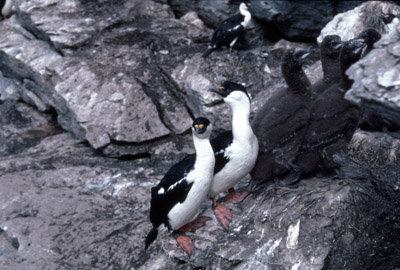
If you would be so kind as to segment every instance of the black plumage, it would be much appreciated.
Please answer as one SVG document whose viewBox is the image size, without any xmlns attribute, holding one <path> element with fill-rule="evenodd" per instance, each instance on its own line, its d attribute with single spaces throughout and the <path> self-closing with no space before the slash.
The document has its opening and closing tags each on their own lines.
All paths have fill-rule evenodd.
<svg viewBox="0 0 400 270">
<path fill-rule="evenodd" d="M 214 174 L 216 174 L 223 169 L 224 166 L 229 162 L 229 158 L 225 155 L 225 149 L 229 147 L 232 144 L 233 140 L 233 135 L 232 130 L 228 130 L 218 134 L 218 136 L 211 140 L 211 144 L 214 152 L 215 154 L 215 163 Z"/>
<path fill-rule="evenodd" d="M 283 57 L 281 67 L 283 75 L 288 87 L 278 90 L 257 112 L 252 122 L 252 126 L 259 142 L 259 155 L 255 167 L 250 173 L 253 178 L 257 180 L 272 180 L 276 177 L 284 177 L 290 172 L 294 172 L 296 168 L 292 162 L 296 158 L 299 147 L 300 148 L 310 117 L 310 105 L 312 93 L 311 83 L 302 68 L 305 58 L 315 50 L 309 50 L 293 49 L 286 52 Z"/>
<path fill-rule="evenodd" d="M 247 16 L 251 17 L 250 13 L 247 8 L 251 6 L 251 2 L 247 0 L 243 2 L 240 6 L 240 13 L 233 16 L 223 21 L 216 29 L 213 34 L 211 42 L 206 51 L 202 55 L 203 58 L 207 57 L 212 51 L 218 48 L 225 46 L 231 49 L 236 42 L 243 34 L 246 28 L 246 15 L 242 12 L 248 12 Z"/>
<path fill-rule="evenodd" d="M 318 167 L 325 169 L 334 169 L 337 165 L 333 160 L 333 155 L 341 150 L 346 151 L 347 144 L 351 139 L 358 125 L 360 117 L 360 108 L 352 103 L 344 99 L 344 94 L 351 88 L 352 82 L 345 73 L 348 68 L 360 58 L 362 49 L 366 44 L 358 39 L 345 42 L 340 55 L 341 80 L 339 84 L 335 84 L 327 89 L 312 103 L 310 124 L 307 129 L 301 149 L 296 161 L 296 164 L 301 168 L 302 174 L 307 175 L 315 172 Z"/>
<path fill-rule="evenodd" d="M 358 39 L 362 39 L 366 43 L 366 47 L 363 52 L 361 57 L 365 57 L 373 48 L 374 47 L 374 43 L 381 39 L 381 34 L 377 31 L 374 29 L 370 28 L 361 32 L 356 38 Z"/>
<path fill-rule="evenodd" d="M 314 99 L 327 88 L 336 83 L 340 80 L 341 75 L 340 70 L 339 57 L 341 49 L 343 45 L 341 38 L 337 35 L 327 35 L 323 40 L 320 45 L 320 56 L 321 64 L 323 72 L 323 78 L 313 84 L 313 99 Z"/>
<path fill-rule="evenodd" d="M 197 209 L 206 198 L 212 179 L 215 161 L 209 138 L 211 131 L 211 124 L 209 120 L 200 116 L 194 120 L 192 127 L 196 151 L 196 155 L 189 156 L 171 167 L 157 185 L 151 189 L 151 197 L 150 220 L 153 227 L 145 239 L 145 249 L 157 238 L 158 233 L 158 229 L 161 225 L 165 225 L 169 230 L 177 230 L 188 222 L 194 215 Z M 191 200 L 197 202 L 191 204 L 192 209 L 182 208 L 178 207 L 175 211 L 190 211 L 190 214 L 175 214 L 171 216 L 171 210 L 175 209 L 174 207 L 184 203 L 189 198 L 188 196 L 196 181 L 200 181 L 196 191 L 192 195 Z M 199 166 L 201 172 L 195 169 L 199 161 L 203 164 Z M 206 144 L 200 142 L 199 140 L 206 140 Z M 196 141 L 199 141 L 198 146 L 196 146 Z M 193 176 L 189 177 L 190 173 Z"/>
<path fill-rule="evenodd" d="M 195 156 L 190 156 L 185 159 L 172 166 L 165 175 L 158 185 L 152 188 L 151 191 L 152 198 L 151 201 L 150 219 L 154 227 L 158 227 L 162 224 L 166 225 L 170 229 L 171 229 L 169 224 L 167 215 L 174 205 L 175 205 L 179 202 L 182 203 L 185 199 L 191 188 L 193 183 L 189 184 L 186 180 L 186 175 L 193 169 L 195 161 Z M 158 194 L 160 189 L 164 189 L 165 192 L 162 194 Z M 168 190 L 171 186 L 175 186 L 172 189 Z"/>
</svg>

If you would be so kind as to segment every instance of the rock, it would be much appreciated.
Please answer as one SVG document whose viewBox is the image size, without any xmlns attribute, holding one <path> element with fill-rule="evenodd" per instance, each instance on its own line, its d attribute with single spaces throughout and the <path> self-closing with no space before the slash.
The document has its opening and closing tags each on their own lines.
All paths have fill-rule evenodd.
<svg viewBox="0 0 400 270">
<path fill-rule="evenodd" d="M 390 1 L 368 1 L 355 8 L 339 14 L 334 17 L 321 31 L 321 33 L 318 37 L 317 42 L 321 43 L 324 37 L 328 35 L 332 35 L 336 34 L 340 36 L 342 40 L 348 40 L 353 38 L 367 28 L 372 28 L 377 30 L 382 36 L 382 38 L 394 31 L 394 27 L 390 26 L 391 27 L 386 26 L 383 21 L 378 17 L 385 13 L 391 13 L 396 15 L 400 14 L 400 6 Z"/>
<path fill-rule="evenodd" d="M 18 85 L 8 89 L 16 99 L 23 96 L 24 100 L 43 110 L 53 109 L 57 111 L 61 126 L 72 133 L 78 138 L 86 140 L 96 149 L 116 149 L 126 143 L 136 144 L 181 134 L 190 129 L 191 117 L 170 79 L 168 70 L 164 67 L 174 48 L 178 63 L 182 55 L 179 50 L 187 50 L 194 40 L 204 38 L 206 33 L 196 25 L 175 19 L 168 5 L 149 1 L 129 1 L 117 3 L 111 2 L 98 3 L 67 1 L 60 3 L 56 1 L 21 1 L 16 2 L 17 14 L 1 26 L 6 32 L 0 45 L 10 57 L 16 57 L 22 62 L 20 66 L 26 65 L 25 69 L 31 70 L 47 82 L 47 86 L 55 95 L 63 100 L 64 104 L 54 103 L 49 104 L 47 94 L 39 96 L 31 91 L 21 90 Z M 140 147 L 131 147 L 132 151 L 129 155 L 143 154 Z M 4 85 L 10 85 L 7 75 L 2 81 Z M 70 119 L 66 120 L 63 114 L 70 114 Z M 146 152 L 153 151 L 152 147 L 146 147 Z M 173 35 L 177 38 L 171 41 L 168 37 Z M 158 28 L 160 35 L 152 33 Z M 104 151 L 116 155 L 117 151 Z M 3 61 L 6 69 L 8 64 Z"/>
<path fill-rule="evenodd" d="M 334 180 L 329 177 L 302 179 L 296 186 L 284 187 L 267 184 L 260 186 L 246 178 L 236 188 L 241 191 L 248 187 L 252 192 L 240 205 L 227 204 L 233 210 L 233 221 L 229 232 L 224 231 L 213 216 L 209 201 L 205 202 L 201 214 L 213 217 L 206 226 L 189 235 L 194 239 L 195 249 L 191 257 L 182 252 L 171 234 L 164 231 L 148 250 L 144 252 L 144 239 L 151 227 L 149 219 L 150 190 L 174 163 L 193 152 L 190 124 L 192 118 L 202 114 L 214 120 L 216 132 L 231 128 L 229 107 L 207 91 L 227 79 L 245 84 L 252 97 L 253 114 L 273 92 L 284 85 L 280 69 L 280 60 L 285 49 L 295 47 L 308 48 L 315 45 L 282 41 L 272 44 L 261 44 L 248 50 L 216 51 L 206 60 L 199 58 L 212 33 L 201 21 L 206 15 L 216 20 L 229 15 L 228 1 L 215 2 L 222 15 L 214 15 L 212 1 L 192 1 L 197 13 L 189 12 L 187 2 L 181 1 L 182 12 L 177 12 L 178 1 L 101 0 L 95 1 L 17 0 L 16 14 L 0 23 L 0 103 L 0 255 L 0 269 L 143 269 L 343 269 L 392 269 L 400 264 L 398 247 L 400 190 L 398 161 L 399 143 L 394 138 L 376 133 L 357 132 L 350 145 L 350 157 L 338 156 L 343 165 Z M 374 85 L 388 91 L 396 88 L 396 73 L 374 72 L 371 65 L 371 74 L 361 79 L 375 78 Z M 392 40 L 380 44 L 393 68 L 398 52 Z M 311 79 L 319 77 L 316 53 L 304 66 Z M 200 6 L 210 4 L 208 12 Z M 236 12 L 237 5 L 229 5 Z"/>
<path fill-rule="evenodd" d="M 5 93 L 0 93 L 6 100 L 9 96 L 13 99 L 21 99 L 29 104 L 34 105 L 41 111 L 46 112 L 52 110 L 56 110 L 58 123 L 65 129 L 73 133 L 78 139 L 85 139 L 85 132 L 77 122 L 74 113 L 59 94 L 53 90 L 49 82 L 44 80 L 39 74 L 13 57 L 8 55 L 2 51 L 0 51 L 0 69 L 2 72 L 2 78 L 5 78 L 5 82 L 2 84 L 6 84 Z"/>
<path fill-rule="evenodd" d="M 8 99 L 1 103 L 0 104 L 0 156 L 5 156 L 22 152 L 27 148 L 31 147 L 39 143 L 45 137 L 59 133 L 61 130 L 51 114 L 42 114 L 26 104 L 21 102 L 17 102 L 13 100 Z"/>
<path fill-rule="evenodd" d="M 314 2 L 311 10 L 309 3 L 304 1 L 254 1 L 254 16 L 258 19 L 269 25 L 265 34 L 267 39 L 270 31 L 272 36 L 276 30 L 282 33 L 282 37 L 294 41 L 313 41 L 318 35 L 325 24 L 336 14 L 355 7 L 361 3 L 361 1 L 331 1 L 327 0 Z"/>
<path fill-rule="evenodd" d="M 348 69 L 347 73 L 354 82 L 352 88 L 346 93 L 345 98 L 361 106 L 372 110 L 378 113 L 397 125 L 400 125 L 400 74 L 400 66 L 399 62 L 400 54 L 398 53 L 400 46 L 399 35 L 400 37 L 400 25 L 398 25 L 396 35 L 387 36 L 383 38 L 376 44 L 374 49 L 365 57 Z"/>
<path fill-rule="evenodd" d="M 311 10 L 309 3 L 304 1 L 292 1 L 286 0 L 284 1 L 253 1 L 251 9 L 254 18 L 256 18 L 255 26 L 256 30 L 259 34 L 264 35 L 265 39 L 276 40 L 283 38 L 295 41 L 313 41 L 319 35 L 320 31 L 331 18 L 338 13 L 348 10 L 362 3 L 362 1 L 333 1 L 327 0 L 314 2 Z M 169 2 L 176 15 L 180 17 L 188 12 L 195 11 L 208 27 L 214 29 L 225 19 L 237 13 L 240 1 L 198 1 L 194 2 L 189 0 L 173 0 Z M 263 28 L 264 32 L 257 28 Z"/>
<path fill-rule="evenodd" d="M 229 232 L 225 232 L 213 216 L 209 202 L 205 202 L 202 214 L 213 218 L 206 225 L 195 233 L 188 233 L 194 240 L 195 250 L 189 258 L 177 245 L 173 236 L 164 231 L 145 253 L 144 248 L 144 238 L 151 226 L 148 219 L 150 188 L 157 183 L 170 165 L 171 161 L 153 164 L 146 158 L 126 161 L 100 156 L 88 146 L 63 133 L 45 138 L 38 144 L 20 153 L 0 158 L 0 180 L 2 184 L 0 200 L 2 207 L 0 214 L 0 250 L 3 254 L 0 266 L 4 270 L 19 269 L 92 269 L 96 268 L 117 269 L 188 269 L 200 267 L 214 269 L 266 269 L 272 266 L 278 269 L 295 269 L 299 267 L 310 269 L 340 269 L 339 265 L 346 265 L 346 270 L 359 269 L 360 265 L 365 269 L 391 269 L 400 262 L 397 237 L 400 221 L 398 208 L 400 183 L 398 177 L 399 170 L 398 165 L 374 167 L 352 162 L 347 163 L 365 173 L 363 179 L 357 180 L 345 178 L 339 179 L 306 179 L 291 188 L 267 185 L 258 188 L 240 204 L 228 204 L 233 212 L 233 221 Z M 245 180 L 239 187 L 239 191 L 247 185 Z M 369 256 L 376 253 L 382 260 Z"/>
</svg>

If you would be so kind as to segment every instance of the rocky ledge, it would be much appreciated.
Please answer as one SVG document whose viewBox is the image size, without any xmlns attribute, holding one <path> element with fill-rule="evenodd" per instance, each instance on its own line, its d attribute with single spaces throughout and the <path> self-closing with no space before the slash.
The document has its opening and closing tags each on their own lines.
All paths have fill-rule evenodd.
<svg viewBox="0 0 400 270">
<path fill-rule="evenodd" d="M 245 84 L 252 98 L 252 112 L 256 112 L 275 90 L 284 84 L 280 71 L 280 59 L 285 49 L 294 47 L 313 48 L 316 43 L 299 43 L 294 41 L 314 40 L 323 26 L 337 13 L 354 7 L 359 1 L 323 1 L 316 17 L 308 15 L 312 10 L 291 1 L 256 1 L 254 25 L 248 36 L 251 49 L 230 51 L 218 50 L 205 60 L 199 57 L 207 46 L 212 32 L 211 27 L 237 10 L 238 2 L 222 1 L 216 5 L 210 5 L 211 1 L 196 2 L 195 8 L 190 8 L 190 1 L 99 0 L 95 1 L 15 0 L 15 14 L 0 22 L 0 121 L 0 269 L 8 269 L 268 269 L 395 269 L 400 267 L 400 249 L 398 243 L 400 232 L 400 140 L 381 132 L 357 131 L 349 147 L 349 156 L 338 155 L 336 160 L 343 165 L 335 176 L 314 176 L 287 188 L 270 183 L 256 183 L 244 178 L 238 189 L 252 191 L 241 204 L 227 204 L 233 210 L 233 222 L 228 232 L 224 231 L 214 217 L 209 202 L 204 203 L 201 214 L 213 218 L 195 233 L 189 233 L 194 240 L 195 250 L 189 258 L 177 245 L 173 235 L 165 231 L 145 252 L 144 239 L 151 226 L 148 217 L 151 187 L 157 183 L 170 166 L 193 150 L 189 128 L 193 117 L 204 115 L 213 120 L 217 132 L 230 127 L 230 113 L 226 105 L 207 90 L 227 79 Z M 383 115 L 395 121 L 399 119 L 400 105 L 398 101 L 398 39 L 384 38 L 369 55 L 349 70 L 349 74 L 356 82 L 347 97 L 362 106 L 376 109 Z M 313 82 L 321 76 L 318 57 L 314 56 L 305 64 L 306 72 Z"/>
</svg>

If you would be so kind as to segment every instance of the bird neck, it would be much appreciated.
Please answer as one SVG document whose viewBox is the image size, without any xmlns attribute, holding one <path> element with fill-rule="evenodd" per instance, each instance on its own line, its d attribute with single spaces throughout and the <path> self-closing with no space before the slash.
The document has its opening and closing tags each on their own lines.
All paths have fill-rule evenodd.
<svg viewBox="0 0 400 270">
<path fill-rule="evenodd" d="M 340 64 L 339 57 L 335 58 L 336 59 L 329 58 L 325 56 L 326 57 L 321 57 L 321 62 L 323 73 L 323 80 L 326 82 L 332 82 L 335 76 L 336 78 L 340 72 Z"/>
<path fill-rule="evenodd" d="M 209 159 L 214 157 L 214 153 L 211 145 L 209 137 L 207 138 L 200 138 L 194 135 L 193 136 L 193 140 L 196 153 L 196 165 L 199 161 L 200 163 L 205 162 L 209 162 Z"/>
<path fill-rule="evenodd" d="M 311 84 L 308 78 L 304 72 L 301 68 L 294 70 L 290 70 L 284 67 L 283 65 L 282 70 L 283 76 L 291 92 L 295 93 L 296 94 L 308 96 L 311 95 Z"/>
<path fill-rule="evenodd" d="M 352 81 L 347 75 L 346 72 L 348 68 L 352 65 L 352 62 L 347 60 L 348 59 L 343 59 L 340 61 L 341 75 L 340 87 L 346 91 L 350 89 L 353 83 L 353 79 Z"/>
<path fill-rule="evenodd" d="M 230 106 L 232 111 L 232 126 L 233 140 L 241 140 L 243 139 L 247 140 L 252 136 L 254 136 L 253 130 L 252 130 L 249 119 L 250 115 L 250 100 L 247 101 L 249 102 L 242 102 L 239 104 L 233 104 Z"/>
<path fill-rule="evenodd" d="M 244 15 L 244 20 L 241 24 L 246 28 L 249 24 L 251 20 L 251 14 L 245 6 L 245 4 L 241 4 L 240 7 L 240 13 L 243 17 Z"/>
</svg>

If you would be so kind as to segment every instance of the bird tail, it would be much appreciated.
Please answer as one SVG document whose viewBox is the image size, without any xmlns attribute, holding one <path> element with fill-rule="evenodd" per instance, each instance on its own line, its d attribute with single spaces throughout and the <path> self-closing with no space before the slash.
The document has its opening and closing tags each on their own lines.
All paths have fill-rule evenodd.
<svg viewBox="0 0 400 270">
<path fill-rule="evenodd" d="M 202 54 L 202 58 L 206 58 L 214 49 L 213 47 L 208 47 L 208 49 Z"/>
<path fill-rule="evenodd" d="M 148 234 L 145 240 L 145 250 L 147 250 L 148 246 L 157 238 L 158 234 L 158 229 L 154 227 L 153 227 L 149 233 Z"/>
</svg>

